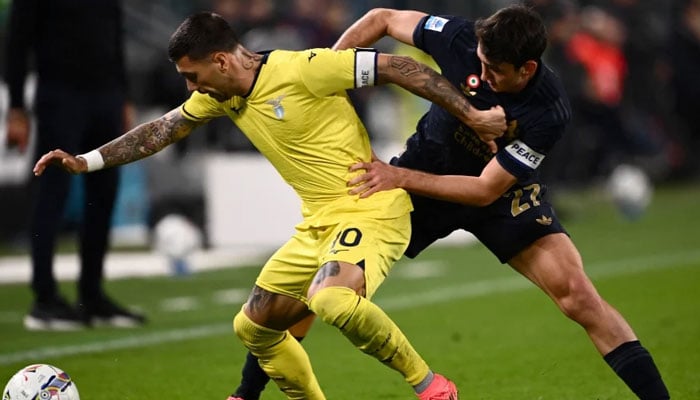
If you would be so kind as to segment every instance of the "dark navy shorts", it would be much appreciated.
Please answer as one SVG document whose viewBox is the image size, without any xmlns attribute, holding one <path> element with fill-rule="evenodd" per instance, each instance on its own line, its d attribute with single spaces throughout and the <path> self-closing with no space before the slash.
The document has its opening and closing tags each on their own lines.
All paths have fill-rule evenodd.
<svg viewBox="0 0 700 400">
<path fill-rule="evenodd" d="M 540 200 L 537 206 L 530 205 L 528 209 L 520 212 L 514 217 L 512 213 L 514 201 L 522 201 L 522 195 L 518 200 L 512 191 L 486 207 L 475 207 L 463 206 L 418 196 L 412 195 L 414 210 L 411 214 L 412 233 L 409 245 L 405 252 L 406 256 L 413 258 L 432 243 L 456 230 L 463 229 L 475 235 L 503 264 L 536 240 L 548 234 L 566 232 L 558 220 L 550 203 Z"/>
<path fill-rule="evenodd" d="M 566 232 L 557 217 L 551 204 L 543 199 L 547 188 L 537 182 L 523 187 L 515 187 L 489 206 L 483 207 L 472 207 L 411 194 L 414 210 L 411 214 L 412 234 L 409 245 L 404 255 L 413 258 L 438 239 L 445 237 L 454 231 L 462 229 L 475 235 L 501 262 L 505 263 L 538 239 L 549 234 Z M 398 164 L 411 168 L 402 159 Z M 397 164 L 395 157 L 391 164 Z"/>
</svg>

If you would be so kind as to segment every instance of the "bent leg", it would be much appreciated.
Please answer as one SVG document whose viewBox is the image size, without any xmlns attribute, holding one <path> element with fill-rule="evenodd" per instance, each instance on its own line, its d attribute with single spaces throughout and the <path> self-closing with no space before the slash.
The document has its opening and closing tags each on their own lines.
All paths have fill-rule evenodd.
<svg viewBox="0 0 700 400">
<path fill-rule="evenodd" d="M 247 303 L 235 317 L 233 323 L 234 331 L 249 350 L 258 360 L 260 366 L 265 373 L 272 378 L 289 399 L 317 399 L 321 400 L 325 398 L 313 373 L 308 356 L 299 342 L 292 337 L 287 328 L 301 321 L 310 314 L 305 304 L 300 301 L 287 296 L 269 292 L 256 286 Z"/>
<path fill-rule="evenodd" d="M 600 353 L 606 354 L 621 344 L 637 339 L 631 328 L 621 315 L 601 297 L 584 271 L 581 256 L 567 234 L 552 234 L 540 238 L 509 261 L 511 266 L 538 286 L 551 298 L 565 315 L 583 327 Z"/>
<path fill-rule="evenodd" d="M 579 324 L 584 328 L 599 352 L 603 355 L 605 360 L 639 398 L 646 400 L 662 400 L 670 398 L 659 372 L 650 354 L 638 341 L 631 327 L 619 313 L 601 297 L 584 271 L 580 254 L 569 237 L 562 233 L 543 236 L 510 260 L 509 264 L 547 293 L 565 315 Z"/>
<path fill-rule="evenodd" d="M 414 349 L 398 326 L 376 305 L 356 292 L 361 291 L 362 286 L 354 277 L 361 276 L 362 270 L 359 266 L 342 262 L 328 262 L 321 270 L 310 294 L 309 308 L 325 322 L 336 327 L 360 350 L 402 374 L 407 382 L 414 387 L 419 386 L 426 378 L 431 376 L 430 370 L 427 364 Z"/>
<path fill-rule="evenodd" d="M 241 381 L 239 386 L 234 392 L 233 397 L 239 397 L 248 400 L 258 400 L 262 392 L 270 379 L 266 372 L 261 368 L 257 358 L 249 351 L 246 356 L 245 362 L 241 372 Z M 288 331 L 299 343 L 306 336 L 315 318 L 314 314 L 309 316 L 293 326 Z"/>
</svg>

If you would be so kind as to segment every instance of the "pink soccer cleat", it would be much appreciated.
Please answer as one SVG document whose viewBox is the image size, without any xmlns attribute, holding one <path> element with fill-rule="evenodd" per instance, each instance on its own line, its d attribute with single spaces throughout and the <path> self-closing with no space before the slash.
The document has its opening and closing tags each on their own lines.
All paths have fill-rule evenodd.
<svg viewBox="0 0 700 400">
<path fill-rule="evenodd" d="M 420 400 L 458 400 L 458 391 L 455 384 L 440 374 L 434 374 L 434 378 L 430 385 L 421 393 L 417 395 Z"/>
</svg>

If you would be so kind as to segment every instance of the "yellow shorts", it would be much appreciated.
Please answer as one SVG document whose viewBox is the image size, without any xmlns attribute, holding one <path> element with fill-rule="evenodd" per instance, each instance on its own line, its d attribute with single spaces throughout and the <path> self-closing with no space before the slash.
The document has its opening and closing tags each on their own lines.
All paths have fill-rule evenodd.
<svg viewBox="0 0 700 400">
<path fill-rule="evenodd" d="M 370 299 L 387 275 L 394 263 L 401 258 L 408 244 L 411 234 L 410 215 L 406 214 L 397 218 L 389 219 L 360 219 L 346 220 L 335 225 L 297 230 L 290 240 L 274 253 L 264 266 L 256 281 L 257 285 L 268 291 L 289 296 L 308 304 L 307 293 L 314 277 L 321 266 L 330 261 L 337 261 L 355 264 L 363 267 L 366 286 L 366 297 Z"/>
</svg>

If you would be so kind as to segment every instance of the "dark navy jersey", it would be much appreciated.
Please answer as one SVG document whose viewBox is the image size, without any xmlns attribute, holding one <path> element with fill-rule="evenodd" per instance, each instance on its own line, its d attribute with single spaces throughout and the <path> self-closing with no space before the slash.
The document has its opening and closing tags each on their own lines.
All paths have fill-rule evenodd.
<svg viewBox="0 0 700 400">
<path fill-rule="evenodd" d="M 570 106 L 560 81 L 552 71 L 540 61 L 536 74 L 524 90 L 516 94 L 494 93 L 486 82 L 481 82 L 481 63 L 476 53 L 477 45 L 473 22 L 455 16 L 425 16 L 414 30 L 413 39 L 415 45 L 433 57 L 445 77 L 465 94 L 472 105 L 483 111 L 499 104 L 504 108 L 508 124 L 508 132 L 496 141 L 500 150 L 495 156 L 503 168 L 518 178 L 518 185 L 526 185 L 537 180 L 537 168 L 555 143 L 562 136 L 571 114 Z M 456 174 L 478 176 L 493 156 L 488 147 L 472 130 L 442 108 L 433 104 L 417 125 L 415 134 L 408 140 L 406 152 L 402 158 L 414 165 L 404 166 L 439 174 Z"/>
</svg>

